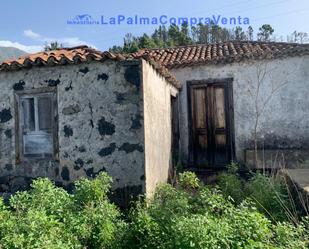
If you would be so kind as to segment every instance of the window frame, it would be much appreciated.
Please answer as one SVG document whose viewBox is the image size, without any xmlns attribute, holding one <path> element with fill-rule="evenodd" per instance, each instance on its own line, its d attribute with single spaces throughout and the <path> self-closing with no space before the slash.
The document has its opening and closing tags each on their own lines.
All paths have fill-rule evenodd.
<svg viewBox="0 0 309 249">
<path fill-rule="evenodd" d="M 16 165 L 22 162 L 44 160 L 58 160 L 59 153 L 58 130 L 58 114 L 57 87 L 44 87 L 44 88 L 24 90 L 20 91 L 14 91 L 15 113 L 15 130 L 16 134 L 15 138 L 16 148 Z M 24 151 L 23 131 L 22 122 L 23 115 L 21 105 L 21 100 L 24 98 L 37 98 L 46 95 L 51 95 L 52 101 L 52 126 L 51 131 L 53 151 L 51 157 L 33 157 L 25 156 Z M 35 119 L 39 119 L 36 116 Z"/>
</svg>

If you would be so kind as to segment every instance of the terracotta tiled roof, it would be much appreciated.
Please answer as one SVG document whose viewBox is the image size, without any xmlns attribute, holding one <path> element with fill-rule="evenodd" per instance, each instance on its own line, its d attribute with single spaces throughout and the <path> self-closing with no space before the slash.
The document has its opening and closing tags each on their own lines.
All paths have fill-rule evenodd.
<svg viewBox="0 0 309 249">
<path fill-rule="evenodd" d="M 7 60 L 0 64 L 0 71 L 12 71 L 17 70 L 23 68 L 30 68 L 34 66 L 53 66 L 60 65 L 77 64 L 85 62 L 96 61 L 104 61 L 109 59 L 119 61 L 138 59 L 142 58 L 148 61 L 149 64 L 160 74 L 169 82 L 176 86 L 176 87 L 180 88 L 180 84 L 174 76 L 163 66 L 159 63 L 155 62 L 153 59 L 146 55 L 142 55 L 134 56 L 131 54 L 122 54 L 107 52 L 102 52 L 95 49 L 90 48 L 86 46 L 77 46 L 79 47 L 67 48 L 62 48 L 46 52 L 41 52 L 29 55 L 24 56 L 18 59 L 12 60 Z"/>
<path fill-rule="evenodd" d="M 201 64 L 208 64 L 229 63 L 241 61 L 245 59 L 253 59 L 276 58 L 309 54 L 309 44 L 282 43 L 268 42 L 228 42 L 224 43 L 207 44 L 161 49 L 147 49 L 141 50 L 134 54 L 134 56 L 146 55 L 155 60 L 155 61 L 168 68 L 173 68 L 189 66 Z"/>
<path fill-rule="evenodd" d="M 8 71 L 17 70 L 21 68 L 29 68 L 33 66 L 48 66 L 74 64 L 78 64 L 83 62 L 96 61 L 103 61 L 109 59 L 120 61 L 138 59 L 144 59 L 157 70 L 160 74 L 177 87 L 180 87 L 180 84 L 175 77 L 169 72 L 168 68 L 173 68 L 190 66 L 204 64 L 213 64 L 237 62 L 248 59 L 280 58 L 290 56 L 309 55 L 309 44 L 282 43 L 266 42 L 228 42 L 224 43 L 206 44 L 171 48 L 159 49 L 143 49 L 135 53 L 127 54 L 120 54 L 108 52 L 102 52 L 85 46 L 81 46 L 72 48 L 63 48 L 47 52 L 41 52 L 34 54 L 25 56 L 16 60 L 12 60 L 4 61 L 0 66 L 0 71 Z"/>
<path fill-rule="evenodd" d="M 81 62 L 90 61 L 92 60 L 97 61 L 101 61 L 105 59 L 111 59 L 120 60 L 124 59 L 124 56 L 118 54 L 114 54 L 106 52 L 102 53 L 103 52 L 84 46 L 78 46 L 80 47 L 67 48 L 63 48 L 46 52 L 41 52 L 24 56 L 18 59 L 8 60 L 0 64 L 0 70 L 3 71 L 10 70 L 14 70 L 22 68 L 26 68 L 34 66 L 51 66 L 56 65 L 77 64 Z"/>
</svg>

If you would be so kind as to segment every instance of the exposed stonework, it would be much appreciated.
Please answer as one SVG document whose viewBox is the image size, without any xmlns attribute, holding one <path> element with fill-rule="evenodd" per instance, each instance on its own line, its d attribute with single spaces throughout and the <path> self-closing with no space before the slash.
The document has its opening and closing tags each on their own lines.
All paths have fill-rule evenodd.
<svg viewBox="0 0 309 249">
<path fill-rule="evenodd" d="M 75 170 L 79 170 L 79 169 L 83 168 L 84 164 L 84 161 L 80 158 L 79 158 L 73 163 L 75 164 L 74 167 Z"/>
<path fill-rule="evenodd" d="M 20 82 L 14 84 L 13 87 L 14 90 L 17 91 L 24 90 L 25 82 L 22 80 L 18 81 Z"/>
<path fill-rule="evenodd" d="M 103 171 L 108 172 L 114 179 L 113 189 L 127 189 L 131 186 L 140 186 L 136 189 L 142 193 L 145 189 L 145 180 L 139 176 L 145 175 L 144 168 L 143 116 L 143 108 L 142 95 L 135 84 L 128 82 L 125 77 L 128 67 L 114 61 L 94 62 L 86 64 L 26 69 L 12 72 L 0 72 L 0 177 L 0 191 L 13 191 L 27 187 L 33 178 L 40 177 L 48 177 L 56 182 L 60 186 L 72 187 L 72 182 L 81 177 L 93 177 Z M 49 87 L 57 88 L 59 131 L 58 130 L 59 153 L 54 160 L 32 160 L 28 162 L 20 162 L 16 161 L 17 152 L 15 142 L 15 117 L 14 90 L 19 92 Z M 119 104 L 119 95 L 124 96 L 123 104 Z M 137 64 L 136 70 L 140 70 Z"/>
<path fill-rule="evenodd" d="M 124 76 L 126 80 L 137 87 L 138 90 L 140 87 L 141 82 L 140 81 L 140 71 L 138 66 L 136 65 L 129 65 L 125 71 L 125 72 Z"/>
<path fill-rule="evenodd" d="M 65 115 L 70 115 L 75 114 L 80 112 L 81 110 L 80 106 L 77 104 L 73 105 L 69 105 L 68 107 L 63 108 L 62 114 L 63 113 Z"/>
<path fill-rule="evenodd" d="M 98 130 L 101 136 L 109 135 L 113 135 L 111 134 L 115 133 L 115 125 L 113 123 L 109 122 L 106 121 L 104 117 L 102 117 L 98 122 Z"/>
<path fill-rule="evenodd" d="M 87 67 L 83 67 L 85 68 L 82 68 L 78 71 L 84 74 L 88 73 L 89 72 L 89 68 Z"/>
<path fill-rule="evenodd" d="M 63 129 L 64 133 L 64 136 L 67 137 L 73 136 L 73 130 L 70 126 L 66 125 L 65 125 Z"/>
<path fill-rule="evenodd" d="M 55 79 L 48 79 L 50 80 L 45 80 L 46 84 L 47 82 L 49 87 L 50 85 L 51 87 L 56 86 L 60 83 L 60 80 L 59 79 L 53 80 Z"/>
<path fill-rule="evenodd" d="M 11 111 L 9 107 L 8 109 L 4 109 L 0 111 L 0 123 L 4 123 L 10 121 L 12 118 Z"/>
<path fill-rule="evenodd" d="M 116 147 L 116 143 L 112 143 L 107 147 L 103 148 L 97 153 L 102 157 L 104 157 L 110 155 L 115 151 Z"/>
<path fill-rule="evenodd" d="M 68 181 L 70 180 L 70 172 L 68 168 L 67 167 L 63 167 L 61 172 L 61 176 L 63 180 Z M 57 173 L 56 175 L 58 175 Z"/>
<path fill-rule="evenodd" d="M 126 143 L 122 144 L 119 148 L 119 151 L 125 151 L 127 153 L 133 153 L 131 152 L 135 151 L 143 152 L 143 146 L 138 144 L 135 144 Z"/>
<path fill-rule="evenodd" d="M 106 82 L 107 81 L 109 77 L 106 73 L 101 73 L 103 74 L 99 74 L 97 78 L 97 80 L 102 80 Z"/>
<path fill-rule="evenodd" d="M 7 138 L 11 138 L 12 136 L 12 130 L 8 129 L 6 130 L 5 130 L 4 134 L 5 134 Z"/>
<path fill-rule="evenodd" d="M 132 123 L 131 125 L 131 129 L 140 129 L 142 127 L 141 120 L 142 118 L 140 114 L 136 114 L 133 119 L 132 117 L 131 119 Z"/>
</svg>

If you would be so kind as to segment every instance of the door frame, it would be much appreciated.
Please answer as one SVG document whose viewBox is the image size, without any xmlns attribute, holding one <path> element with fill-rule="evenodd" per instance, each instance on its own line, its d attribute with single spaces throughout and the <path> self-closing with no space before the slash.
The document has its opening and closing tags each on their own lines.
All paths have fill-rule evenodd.
<svg viewBox="0 0 309 249">
<path fill-rule="evenodd" d="M 226 92 L 225 95 L 225 105 L 226 111 L 225 111 L 227 131 L 227 144 L 229 147 L 229 161 L 235 160 L 235 145 L 234 112 L 233 89 L 233 78 L 210 78 L 202 80 L 191 80 L 186 82 L 187 88 L 187 97 L 188 119 L 188 133 L 189 137 L 188 152 L 188 166 L 197 169 L 202 169 L 195 165 L 194 145 L 193 122 L 192 118 L 191 101 L 191 89 L 205 86 L 213 84 L 221 84 L 224 88 Z M 219 169 L 223 167 L 212 165 L 203 169 Z"/>
</svg>

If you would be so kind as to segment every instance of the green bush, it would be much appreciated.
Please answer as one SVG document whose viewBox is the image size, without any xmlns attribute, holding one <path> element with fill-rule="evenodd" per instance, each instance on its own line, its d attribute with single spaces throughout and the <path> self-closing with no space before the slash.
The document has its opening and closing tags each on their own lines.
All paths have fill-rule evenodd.
<svg viewBox="0 0 309 249">
<path fill-rule="evenodd" d="M 283 221 L 291 219 L 292 211 L 291 201 L 288 195 L 287 188 L 281 177 L 277 176 L 266 176 L 259 173 L 256 173 L 246 184 L 245 188 L 246 194 L 249 197 L 257 204 L 259 211 L 264 213 L 270 218 L 275 221 Z"/>
<path fill-rule="evenodd" d="M 237 205 L 247 199 L 251 199 L 256 205 L 259 211 L 264 214 L 273 221 L 294 221 L 298 219 L 298 215 L 293 207 L 293 201 L 289 196 L 287 187 L 282 177 L 275 175 L 266 176 L 260 173 L 253 173 L 252 178 L 245 182 L 237 173 L 237 166 L 231 165 L 227 172 L 222 173 L 218 176 L 217 181 L 218 187 L 226 198 L 232 198 L 236 205 Z"/>
<path fill-rule="evenodd" d="M 238 172 L 239 168 L 239 165 L 233 162 L 227 166 L 227 171 L 224 172 L 218 175 L 217 180 L 217 184 L 218 186 L 221 190 L 224 196 L 228 198 L 232 198 L 233 200 L 236 204 L 240 204 L 246 197 L 244 191 L 244 183 L 243 179 L 239 176 Z"/>
<path fill-rule="evenodd" d="M 274 224 L 258 210 L 252 202 L 245 201 L 238 205 L 223 196 L 219 190 L 201 185 L 197 178 L 194 181 L 192 173 L 189 174 L 185 173 L 180 176 L 179 182 L 182 184 L 175 188 L 168 184 L 163 185 L 158 188 L 153 198 L 146 202 L 140 201 L 137 206 L 131 214 L 131 220 L 124 248 L 136 248 L 181 249 L 194 248 L 198 249 L 215 248 L 306 248 L 303 246 L 309 246 L 308 239 L 308 233 L 303 225 L 295 226 L 289 223 L 282 223 Z M 188 191 L 188 186 L 192 186 L 192 182 L 196 183 L 195 188 Z M 286 227 L 286 234 L 282 232 Z"/>
<path fill-rule="evenodd" d="M 278 248 L 296 249 L 303 249 L 308 248 L 309 243 L 308 239 L 308 231 L 303 223 L 298 224 L 298 226 L 295 226 L 289 223 L 285 222 L 281 223 L 279 223 L 275 226 L 274 227 L 274 231 L 275 235 L 274 242 Z"/>
<path fill-rule="evenodd" d="M 251 201 L 246 200 L 238 204 L 225 196 L 220 189 L 203 185 L 194 174 L 185 172 L 179 176 L 179 185 L 174 187 L 169 184 L 164 184 L 158 187 L 152 198 L 148 199 L 140 199 L 125 219 L 114 205 L 108 200 L 107 195 L 110 187 L 111 179 L 107 174 L 103 173 L 93 180 L 83 179 L 76 182 L 74 194 L 69 194 L 61 188 L 55 187 L 53 183 L 46 179 L 39 179 L 33 182 L 30 190 L 18 193 L 12 197 L 7 206 L 0 198 L 0 249 L 37 249 L 121 249 L 181 249 L 236 248 L 240 249 L 255 248 L 281 248 L 296 249 L 309 248 L 309 222 L 306 218 L 300 223 L 296 225 L 288 222 L 273 222 L 256 208 L 256 204 Z M 267 181 L 261 176 L 256 174 L 247 187 L 249 193 L 256 198 L 262 198 L 263 192 L 258 195 L 254 187 L 267 188 Z M 271 201 L 273 197 L 265 195 L 267 200 Z M 271 209 L 276 207 L 269 204 Z"/>
<path fill-rule="evenodd" d="M 0 248 L 20 248 L 24 249 L 33 248 L 59 249 L 72 248 L 117 248 L 119 242 L 125 228 L 125 224 L 120 218 L 120 214 L 116 207 L 107 200 L 107 193 L 110 186 L 111 178 L 102 172 L 94 181 L 83 179 L 76 183 L 76 190 L 74 194 L 70 195 L 64 189 L 55 187 L 53 183 L 46 179 L 39 179 L 34 181 L 29 191 L 21 192 L 11 197 L 9 205 L 6 207 L 1 199 L 0 206 Z"/>
<path fill-rule="evenodd" d="M 244 183 L 243 181 L 238 175 L 229 173 L 223 173 L 218 176 L 217 181 L 218 186 L 222 191 L 222 192 L 225 197 L 231 197 L 234 201 L 236 204 L 240 204 L 245 198 L 244 187 Z"/>
<path fill-rule="evenodd" d="M 186 172 L 184 173 L 180 173 L 179 176 L 179 182 L 178 186 L 188 190 L 196 189 L 200 187 L 200 182 L 199 180 L 193 172 Z"/>
</svg>

